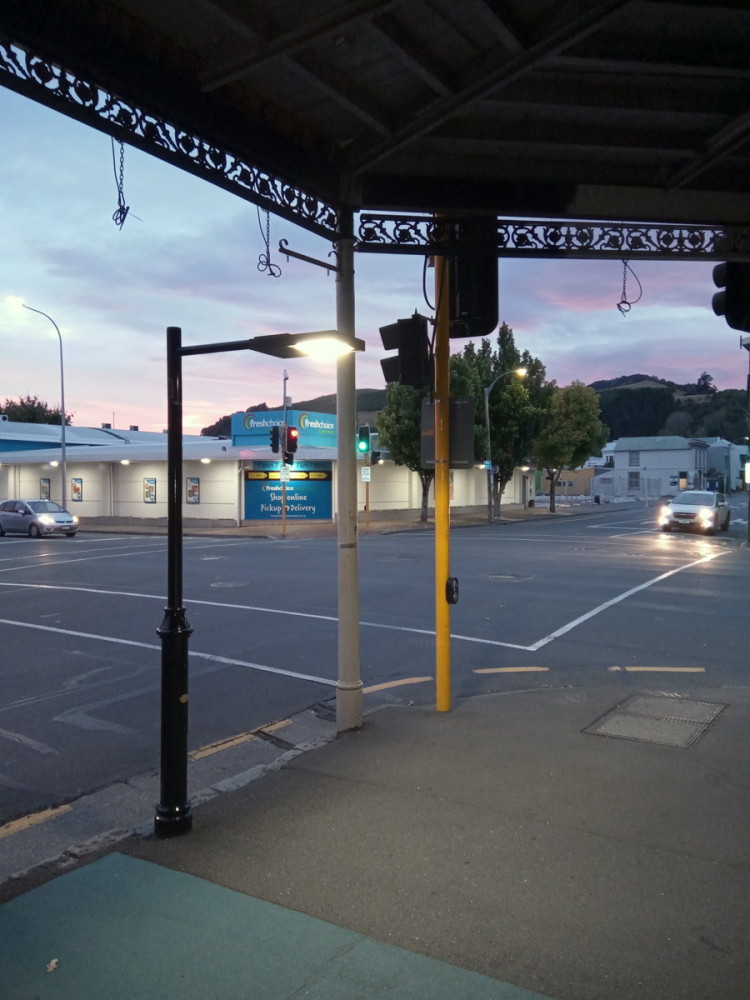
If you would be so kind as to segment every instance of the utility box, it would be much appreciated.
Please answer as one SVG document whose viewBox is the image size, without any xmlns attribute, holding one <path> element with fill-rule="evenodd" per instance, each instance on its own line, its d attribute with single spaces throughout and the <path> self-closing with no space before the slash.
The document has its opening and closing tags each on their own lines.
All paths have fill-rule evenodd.
<svg viewBox="0 0 750 1000">
<path fill-rule="evenodd" d="M 475 398 L 470 396 L 451 398 L 449 419 L 450 425 L 449 467 L 453 469 L 470 469 L 476 464 L 474 452 L 474 430 Z M 421 414 L 421 467 L 428 469 L 435 468 L 435 432 L 434 403 L 427 399 L 423 399 Z"/>
</svg>

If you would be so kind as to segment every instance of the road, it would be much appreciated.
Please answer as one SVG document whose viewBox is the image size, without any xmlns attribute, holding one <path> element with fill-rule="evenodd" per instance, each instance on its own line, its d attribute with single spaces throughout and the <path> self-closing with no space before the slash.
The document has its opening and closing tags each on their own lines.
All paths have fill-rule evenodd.
<svg viewBox="0 0 750 1000">
<path fill-rule="evenodd" d="M 451 532 L 451 572 L 460 579 L 460 598 L 451 615 L 452 698 L 539 686 L 590 686 L 617 678 L 624 688 L 687 692 L 697 684 L 747 686 L 746 598 L 750 573 L 745 498 L 734 497 L 731 530 L 711 538 L 655 530 L 655 508 L 607 506 L 581 517 L 543 517 L 513 523 L 457 528 Z M 111 783 L 159 768 L 160 644 L 155 630 L 161 622 L 166 593 L 166 538 L 81 532 L 76 539 L 2 538 L 0 546 L 0 822 L 72 800 Z M 195 751 L 334 698 L 337 667 L 337 549 L 336 540 L 204 537 L 184 539 L 185 606 L 194 633 L 190 641 L 190 748 Z M 434 538 L 432 532 L 410 531 L 360 537 L 361 670 L 367 698 L 435 703 Z"/>
</svg>

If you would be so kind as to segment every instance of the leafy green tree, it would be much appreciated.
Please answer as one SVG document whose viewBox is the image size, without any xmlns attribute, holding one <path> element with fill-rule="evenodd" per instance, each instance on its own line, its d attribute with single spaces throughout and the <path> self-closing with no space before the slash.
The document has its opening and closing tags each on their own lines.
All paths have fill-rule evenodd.
<svg viewBox="0 0 750 1000">
<path fill-rule="evenodd" d="M 609 427 L 612 438 L 650 436 L 658 435 L 677 408 L 673 391 L 666 387 L 650 388 L 617 388 L 604 390 L 600 394 L 601 418 Z"/>
<path fill-rule="evenodd" d="M 574 469 L 580 467 L 591 455 L 600 452 L 607 440 L 608 430 L 599 420 L 600 406 L 596 392 L 579 381 L 575 381 L 569 386 L 556 389 L 543 427 L 535 441 L 533 454 L 538 467 L 546 470 L 550 480 L 550 513 L 555 512 L 555 488 L 563 468 Z"/>
<path fill-rule="evenodd" d="M 541 361 L 526 350 L 520 353 L 516 347 L 512 329 L 504 322 L 498 332 L 495 351 L 488 338 L 483 339 L 478 349 L 470 342 L 461 353 L 451 356 L 451 391 L 453 395 L 472 395 L 476 401 L 475 420 L 475 457 L 480 461 L 487 457 L 487 428 L 484 401 L 485 388 L 491 388 L 488 399 L 491 460 L 497 471 L 493 485 L 493 507 L 498 514 L 501 496 L 516 467 L 529 459 L 532 444 L 549 406 L 552 386 L 545 383 L 546 370 Z M 514 372 L 521 367 L 527 370 L 523 379 Z"/>
<path fill-rule="evenodd" d="M 421 521 L 426 522 L 428 518 L 428 500 L 430 486 L 434 478 L 434 470 L 421 468 L 421 402 L 425 393 L 410 386 L 406 386 L 399 383 L 391 383 L 387 385 L 386 404 L 376 415 L 375 424 L 379 437 L 379 444 L 387 448 L 396 465 L 402 465 L 419 475 L 422 488 Z"/>
<path fill-rule="evenodd" d="M 10 421 L 43 424 L 61 424 L 61 408 L 52 409 L 46 402 L 42 401 L 36 396 L 24 396 L 15 400 L 6 398 L 0 411 L 6 415 Z M 67 426 L 71 424 L 73 414 L 66 414 L 65 422 Z"/>
</svg>

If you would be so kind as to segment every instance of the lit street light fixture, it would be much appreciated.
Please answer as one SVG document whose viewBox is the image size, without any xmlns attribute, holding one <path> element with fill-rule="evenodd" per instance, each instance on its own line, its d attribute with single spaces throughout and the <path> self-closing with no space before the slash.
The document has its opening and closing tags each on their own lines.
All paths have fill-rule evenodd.
<svg viewBox="0 0 750 1000">
<path fill-rule="evenodd" d="M 61 397 L 61 469 L 62 479 L 61 506 L 66 509 L 66 485 L 67 481 L 66 462 L 66 419 L 65 410 L 64 387 L 63 350 L 62 337 L 59 329 L 56 323 L 49 315 L 42 311 L 29 306 L 24 302 L 19 303 L 23 308 L 43 316 L 51 322 L 57 334 L 59 341 L 60 365 Z"/>
<path fill-rule="evenodd" d="M 524 367 L 520 367 L 503 372 L 495 378 L 489 386 L 484 389 L 484 394 L 485 414 L 487 430 L 487 458 L 486 462 L 487 476 L 488 514 L 488 519 L 490 523 L 494 523 L 494 512 L 492 492 L 493 492 L 494 474 L 491 453 L 491 443 L 489 411 L 489 396 L 492 390 L 498 381 L 506 375 L 515 374 L 522 378 L 526 376 L 528 370 Z"/>
</svg>

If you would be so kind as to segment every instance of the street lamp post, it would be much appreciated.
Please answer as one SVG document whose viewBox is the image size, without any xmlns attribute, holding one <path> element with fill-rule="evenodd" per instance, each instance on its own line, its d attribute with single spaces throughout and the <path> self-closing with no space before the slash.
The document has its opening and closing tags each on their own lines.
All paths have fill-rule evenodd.
<svg viewBox="0 0 750 1000">
<path fill-rule="evenodd" d="M 520 367 L 503 372 L 495 378 L 493 382 L 488 387 L 484 388 L 484 397 L 485 413 L 487 432 L 487 486 L 488 508 L 488 519 L 490 523 L 494 523 L 494 516 L 493 497 L 492 497 L 494 477 L 491 453 L 491 441 L 489 411 L 489 395 L 494 387 L 500 379 L 509 374 L 517 373 L 520 377 L 524 378 L 527 372 L 525 367 Z"/>
<path fill-rule="evenodd" d="M 31 307 L 25 303 L 21 303 L 23 308 L 41 315 L 48 319 L 52 324 L 57 334 L 59 341 L 60 365 L 61 397 L 61 455 L 62 489 L 61 493 L 62 507 L 66 508 L 66 485 L 67 481 L 66 476 L 66 424 L 64 390 L 63 347 L 61 333 L 56 323 L 49 315 L 42 311 Z"/>
<path fill-rule="evenodd" d="M 168 408 L 167 449 L 167 583 L 168 595 L 162 623 L 156 631 L 161 641 L 161 743 L 160 798 L 154 816 L 154 834 L 161 839 L 185 834 L 192 829 L 193 818 L 188 793 L 187 755 L 188 732 L 188 642 L 193 630 L 189 624 L 183 602 L 182 489 L 182 358 L 188 356 L 248 350 L 286 359 L 304 354 L 320 353 L 323 346 L 337 353 L 363 351 L 366 344 L 351 334 L 341 336 L 337 330 L 297 334 L 284 333 L 261 336 L 241 341 L 182 346 L 182 328 L 170 326 L 167 330 L 167 386 Z M 351 379 L 352 415 L 354 411 L 354 378 Z M 352 665 L 359 672 L 359 662 Z M 361 680 L 358 694 L 361 700 Z"/>
<path fill-rule="evenodd" d="M 747 418 L 750 425 L 750 336 L 740 336 L 740 347 L 748 350 L 749 362 L 749 369 L 747 379 Z M 750 482 L 747 474 L 750 463 L 746 463 L 743 477 L 745 483 L 745 487 L 748 494 L 747 531 L 746 541 L 750 544 Z"/>
</svg>

